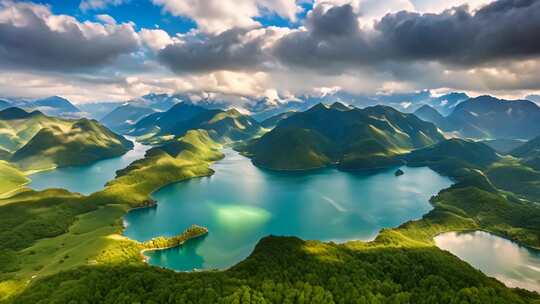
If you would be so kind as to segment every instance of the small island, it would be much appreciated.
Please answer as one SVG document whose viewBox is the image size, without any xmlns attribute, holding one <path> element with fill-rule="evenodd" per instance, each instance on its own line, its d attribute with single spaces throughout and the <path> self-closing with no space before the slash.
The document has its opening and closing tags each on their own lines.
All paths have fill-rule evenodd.
<svg viewBox="0 0 540 304">
<path fill-rule="evenodd" d="M 394 174 L 396 177 L 403 175 L 404 175 L 404 173 L 401 169 L 397 169 Z"/>
<path fill-rule="evenodd" d="M 142 243 L 143 247 L 144 247 L 143 252 L 149 250 L 162 250 L 171 248 L 176 247 L 181 245 L 186 241 L 200 237 L 208 233 L 208 228 L 196 225 L 192 225 L 185 230 L 180 234 L 176 236 L 172 237 L 157 237 Z"/>
</svg>

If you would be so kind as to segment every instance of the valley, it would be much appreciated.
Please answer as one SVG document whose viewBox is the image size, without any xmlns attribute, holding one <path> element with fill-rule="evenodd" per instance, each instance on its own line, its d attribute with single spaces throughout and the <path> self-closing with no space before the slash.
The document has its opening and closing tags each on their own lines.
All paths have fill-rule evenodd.
<svg viewBox="0 0 540 304">
<path fill-rule="evenodd" d="M 88 166 L 60 168 L 27 176 L 31 181 L 14 179 L 22 186 L 19 193 L 0 200 L 0 223 L 8 227 L 2 235 L 0 299 L 7 302 L 30 303 L 47 293 L 61 302 L 65 299 L 84 299 L 87 295 L 84 286 L 98 276 L 103 283 L 119 276 L 129 280 L 143 274 L 153 284 L 181 280 L 175 290 L 159 294 L 149 291 L 137 295 L 127 292 L 128 284 L 121 287 L 132 301 L 174 294 L 181 298 L 233 298 L 248 294 L 253 297 L 300 297 L 305 288 L 318 290 L 311 302 L 347 301 L 356 292 L 361 292 L 367 301 L 378 299 L 423 302 L 427 277 L 445 287 L 438 290 L 452 297 L 475 285 L 471 297 L 488 301 L 495 299 L 516 303 L 540 301 L 537 294 L 519 289 L 510 289 L 436 246 L 438 236 L 445 232 L 484 230 L 535 248 L 540 248 L 540 208 L 535 203 L 537 195 L 522 184 L 536 179 L 534 170 L 515 158 L 501 155 L 482 143 L 460 139 L 447 139 L 431 124 L 387 108 L 370 108 L 366 114 L 335 104 L 330 106 L 318 105 L 303 113 L 284 116 L 270 132 L 237 112 L 225 111 L 211 114 L 196 108 L 199 114 L 164 133 L 151 128 L 139 138 L 154 147 L 135 144 L 135 149 L 121 157 L 99 161 Z M 313 111 L 329 121 L 340 121 L 343 112 L 368 118 L 369 123 L 357 122 L 357 129 L 373 130 L 371 123 L 390 127 L 366 137 L 374 144 L 350 145 L 356 140 L 340 130 L 313 130 L 313 147 L 329 160 L 312 167 L 312 162 L 294 161 L 302 167 L 276 167 L 277 171 L 260 166 L 253 146 L 283 128 L 284 134 L 273 139 L 273 147 L 296 148 L 304 139 L 303 131 L 289 133 L 290 129 L 308 130 Z M 191 225 L 207 227 L 208 235 L 184 242 L 172 241 Z M 93 288 L 110 301 L 118 301 L 120 297 L 109 289 L 114 283 L 110 282 Z M 147 251 L 146 241 L 152 239 L 176 246 L 164 250 Z M 189 293 L 201 281 L 213 282 L 210 294 Z M 274 161 L 304 155 L 277 151 L 265 156 Z M 334 287 L 355 278 L 360 281 L 350 288 L 354 293 L 342 293 Z M 532 141 L 522 152 L 525 159 L 534 159 L 536 145 Z M 397 275 L 403 271 L 425 278 L 419 281 Z M 513 286 L 535 290 L 530 283 L 512 282 Z M 508 171 L 525 178 L 507 182 Z M 66 280 L 80 289 L 59 288 Z M 389 284 L 390 291 L 382 291 L 378 282 Z M 157 266 L 187 272 L 179 274 L 169 270 L 158 270 Z M 301 141 L 290 141 L 290 134 L 299 134 Z M 427 264 L 433 267 L 406 269 L 401 268 Z M 400 167 L 404 175 L 393 174 Z M 520 170 L 534 174 L 528 178 Z M 87 179 L 89 183 L 72 181 Z"/>
</svg>

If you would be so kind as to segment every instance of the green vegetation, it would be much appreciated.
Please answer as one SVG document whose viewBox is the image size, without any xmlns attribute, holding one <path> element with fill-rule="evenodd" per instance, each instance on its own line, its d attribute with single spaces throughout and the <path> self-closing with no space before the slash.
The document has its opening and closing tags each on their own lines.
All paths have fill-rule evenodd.
<svg viewBox="0 0 540 304">
<path fill-rule="evenodd" d="M 124 203 L 133 206 L 138 206 L 148 199 L 149 195 L 156 190 L 165 185 L 194 177 L 210 175 L 214 173 L 209 167 L 210 162 L 221 159 L 223 155 L 220 151 L 221 146 L 211 139 L 207 131 L 201 130 L 192 130 L 187 132 L 185 136 L 172 140 L 163 146 L 150 149 L 146 154 L 145 158 L 134 162 L 124 169 L 117 172 L 117 178 L 109 183 L 105 190 L 94 195 L 95 199 L 101 201 L 116 201 L 120 200 Z"/>
<path fill-rule="evenodd" d="M 225 111 L 221 110 L 211 110 L 189 103 L 181 102 L 165 112 L 152 114 L 140 120 L 132 129 L 130 134 L 138 136 L 147 136 L 146 141 L 153 142 L 157 138 L 165 136 L 183 136 L 187 131 L 197 129 L 206 130 L 213 140 L 223 143 L 229 143 L 241 140 L 249 139 L 263 131 L 259 123 L 249 116 L 242 114 L 234 109 Z"/>
<path fill-rule="evenodd" d="M 490 167 L 486 172 L 489 178 L 497 188 L 514 193 L 523 199 L 538 202 L 540 201 L 540 172 L 519 162 L 516 159 L 506 158 Z"/>
<path fill-rule="evenodd" d="M 427 165 L 456 179 L 457 183 L 431 199 L 434 209 L 419 220 L 408 222 L 395 229 L 384 229 L 373 242 L 354 241 L 341 244 L 306 241 L 290 237 L 266 237 L 259 242 L 254 251 L 246 260 L 225 271 L 212 271 L 180 273 L 148 266 L 141 260 L 140 251 L 146 247 L 161 248 L 175 245 L 206 232 L 204 228 L 196 226 L 174 238 L 158 238 L 142 244 L 121 236 L 122 227 L 121 218 L 131 207 L 151 206 L 149 194 L 170 182 L 213 174 L 208 164 L 223 157 L 209 130 L 190 130 L 183 137 L 169 139 L 165 145 L 149 150 L 144 158 L 119 171 L 116 179 L 108 183 L 104 190 L 85 197 L 62 190 L 26 191 L 0 201 L 0 301 L 21 303 L 254 303 L 540 303 L 540 295 L 522 290 L 507 288 L 501 283 L 484 275 L 456 257 L 434 246 L 433 237 L 441 232 L 477 229 L 487 230 L 535 247 L 540 247 L 540 206 L 513 199 L 513 194 L 495 189 L 486 173 L 505 161 L 485 145 L 467 141 L 449 140 L 417 151 L 399 159 L 414 165 Z M 296 140 L 308 138 L 317 153 L 309 156 L 323 164 L 327 146 L 324 133 L 295 127 Z M 393 113 L 386 118 L 370 118 L 393 126 L 395 133 L 381 134 L 389 145 L 402 137 L 400 123 L 392 118 Z M 429 141 L 417 132 L 419 143 L 407 142 L 412 146 Z M 279 133 L 287 119 L 274 129 Z M 335 109 L 343 113 L 356 111 Z M 381 109 L 370 109 L 372 115 Z"/>
<path fill-rule="evenodd" d="M 149 194 L 166 184 L 198 176 L 211 175 L 212 171 L 209 167 L 210 162 L 221 158 L 220 146 L 211 140 L 206 131 L 189 131 L 184 137 L 176 139 L 163 147 L 149 150 L 145 158 L 135 162 L 125 169 L 118 172 L 118 177 L 107 185 L 104 190 L 88 196 L 70 193 L 64 190 L 54 189 L 39 192 L 28 190 L 0 201 L 0 300 L 11 297 L 24 289 L 26 284 L 36 278 L 49 275 L 83 265 L 113 265 L 129 263 L 141 263 L 140 252 L 145 246 L 120 235 L 122 228 L 122 217 L 130 208 L 148 205 Z"/>
<path fill-rule="evenodd" d="M 182 245 L 186 241 L 200 237 L 208 233 L 208 229 L 197 225 L 192 225 L 185 230 L 179 235 L 172 237 L 157 237 L 150 240 L 146 241 L 142 244 L 145 249 L 150 250 L 157 250 L 170 248 L 175 247 Z"/>
<path fill-rule="evenodd" d="M 481 170 L 485 169 L 490 165 L 500 159 L 496 152 L 491 148 L 483 143 L 453 138 L 422 149 L 416 150 L 408 154 L 403 157 L 409 165 L 418 166 L 427 166 L 440 173 L 448 176 L 461 177 L 464 175 L 464 171 L 469 172 L 473 170 Z"/>
<path fill-rule="evenodd" d="M 5 196 L 19 189 L 30 181 L 24 174 L 24 173 L 19 170 L 8 163 L 0 160 L 0 197 Z"/>
<path fill-rule="evenodd" d="M 261 126 L 265 128 L 270 129 L 274 128 L 278 123 L 287 118 L 295 114 L 297 112 L 295 111 L 286 111 L 288 112 L 281 113 L 270 117 L 261 122 Z"/>
<path fill-rule="evenodd" d="M 404 114 L 389 107 L 377 106 L 364 109 L 351 108 L 334 104 L 330 107 L 320 104 L 304 112 L 298 113 L 282 120 L 273 130 L 254 140 L 246 146 L 241 148 L 242 152 L 252 158 L 255 164 L 267 168 L 279 170 L 293 170 L 319 168 L 335 163 L 342 169 L 361 169 L 393 166 L 401 163 L 395 156 L 408 152 L 413 149 L 423 147 L 443 140 L 443 136 L 432 123 L 425 122 L 410 114 Z"/>
<path fill-rule="evenodd" d="M 449 116 L 445 117 L 433 112 L 434 109 L 424 108 L 418 112 L 419 117 L 435 123 L 445 131 L 456 133 L 463 137 L 481 139 L 504 139 L 508 142 L 509 139 L 528 139 L 536 137 L 540 132 L 540 126 L 538 122 L 540 118 L 540 108 L 533 102 L 526 100 L 503 100 L 487 95 L 470 98 L 457 104 Z"/>
<path fill-rule="evenodd" d="M 10 108 L 0 112 L 0 148 L 10 152 L 9 161 L 15 164 L 23 170 L 42 170 L 60 166 L 83 165 L 102 159 L 121 155 L 133 147 L 132 143 L 102 126 L 97 121 L 84 119 L 76 120 L 70 120 L 48 117 L 37 111 L 29 113 L 17 108 Z"/>
</svg>

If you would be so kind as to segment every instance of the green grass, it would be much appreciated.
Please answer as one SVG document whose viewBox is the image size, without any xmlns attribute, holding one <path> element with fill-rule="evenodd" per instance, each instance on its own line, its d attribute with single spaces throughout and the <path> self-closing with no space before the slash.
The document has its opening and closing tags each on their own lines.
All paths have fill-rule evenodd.
<svg viewBox="0 0 540 304">
<path fill-rule="evenodd" d="M 19 189 L 31 181 L 20 170 L 8 163 L 0 160 L 0 198 L 4 197 L 10 194 Z"/>
<path fill-rule="evenodd" d="M 487 171 L 487 174 L 494 185 L 503 190 L 515 193 L 515 194 L 524 199 L 537 202 L 540 202 L 540 171 L 537 171 L 520 163 L 516 160 L 511 158 L 507 158 L 490 167 Z"/>
<path fill-rule="evenodd" d="M 163 149 L 155 148 L 150 150 L 145 158 L 134 163 L 120 172 L 118 178 L 108 184 L 104 190 L 88 196 L 70 193 L 64 190 L 54 189 L 38 192 L 29 190 L 0 201 L 0 282 L 0 300 L 10 298 L 23 290 L 28 283 L 39 278 L 84 265 L 106 264 L 110 265 L 132 263 L 141 264 L 142 260 L 140 252 L 145 246 L 120 235 L 122 228 L 122 218 L 130 208 L 144 205 L 152 192 L 167 184 L 198 176 L 210 175 L 213 171 L 209 167 L 210 162 L 221 158 L 220 145 L 213 142 L 205 131 L 190 131 L 186 136 L 166 145 Z"/>
</svg>

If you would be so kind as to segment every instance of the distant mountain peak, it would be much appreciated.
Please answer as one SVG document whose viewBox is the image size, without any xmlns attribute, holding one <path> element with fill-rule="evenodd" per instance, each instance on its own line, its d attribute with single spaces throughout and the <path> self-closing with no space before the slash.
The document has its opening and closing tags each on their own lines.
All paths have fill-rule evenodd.
<svg viewBox="0 0 540 304">
<path fill-rule="evenodd" d="M 330 108 L 333 109 L 343 111 L 347 111 L 352 109 L 348 106 L 340 102 L 336 101 L 330 105 Z"/>
<path fill-rule="evenodd" d="M 10 107 L 0 111 L 0 119 L 4 120 L 21 119 L 27 118 L 33 116 L 42 114 L 41 112 L 37 111 L 28 112 L 20 108 L 16 107 Z"/>
</svg>

